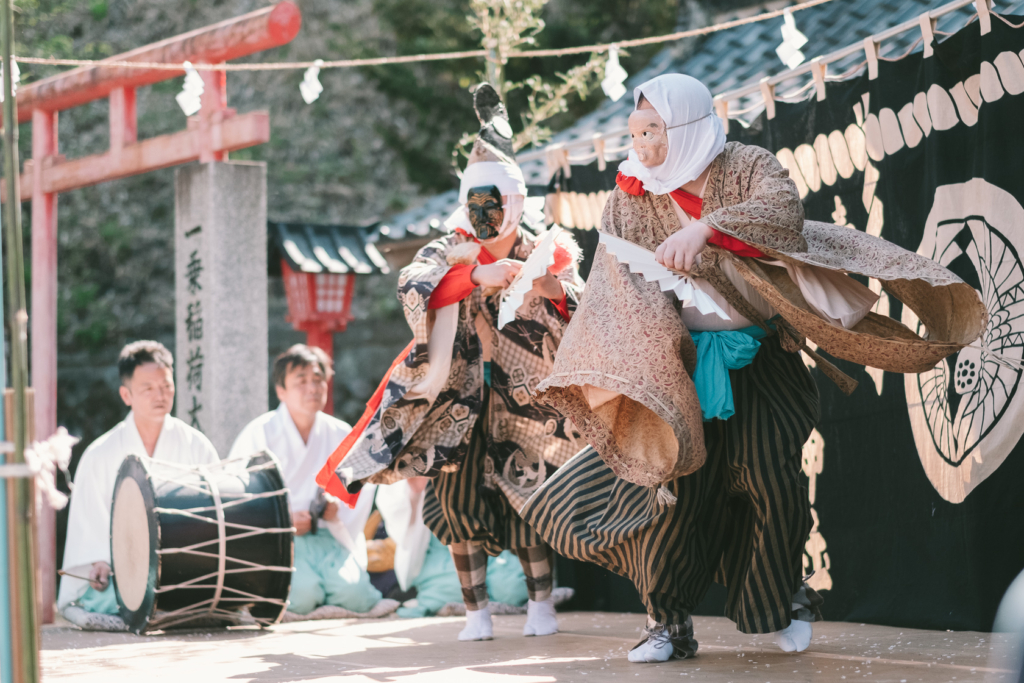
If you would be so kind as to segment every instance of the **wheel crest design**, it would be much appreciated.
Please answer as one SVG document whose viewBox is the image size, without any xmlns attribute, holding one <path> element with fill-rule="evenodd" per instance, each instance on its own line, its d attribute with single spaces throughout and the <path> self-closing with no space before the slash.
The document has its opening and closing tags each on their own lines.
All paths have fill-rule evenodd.
<svg viewBox="0 0 1024 683">
<path fill-rule="evenodd" d="M 1021 385 L 1022 371 L 998 363 L 979 346 L 1019 362 L 1024 356 L 1024 247 L 1024 208 L 1012 195 L 978 177 L 966 183 L 938 187 L 918 252 L 948 267 L 978 290 L 991 318 L 981 339 L 927 372 L 904 377 L 911 424 L 918 453 L 927 476 L 939 494 L 949 502 L 958 503 L 1000 466 L 1024 432 L 1024 389 Z M 926 332 L 914 313 L 904 306 L 902 321 L 923 336 Z"/>
</svg>

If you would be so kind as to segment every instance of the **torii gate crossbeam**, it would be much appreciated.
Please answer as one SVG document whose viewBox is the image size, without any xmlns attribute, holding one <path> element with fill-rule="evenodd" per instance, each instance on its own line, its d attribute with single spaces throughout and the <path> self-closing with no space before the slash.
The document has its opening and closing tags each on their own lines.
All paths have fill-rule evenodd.
<svg viewBox="0 0 1024 683">
<path fill-rule="evenodd" d="M 227 107 L 225 71 L 200 71 L 205 86 L 200 113 L 188 119 L 187 130 L 143 140 L 137 140 L 136 88 L 184 75 L 184 71 L 99 65 L 78 68 L 26 85 L 17 91 L 18 122 L 32 122 L 32 159 L 26 160 L 20 179 L 21 201 L 32 201 L 32 262 L 31 371 L 35 395 L 36 439 L 47 439 L 56 429 L 57 357 L 57 193 L 198 160 L 202 162 L 226 160 L 228 152 L 270 141 L 269 113 L 261 110 L 240 115 Z M 302 27 L 299 7 L 286 1 L 260 10 L 111 57 L 108 61 L 125 62 L 217 64 L 289 43 Z M 57 134 L 58 112 L 105 97 L 109 99 L 110 145 L 108 152 L 69 161 L 58 153 Z M 53 510 L 44 504 L 39 516 L 40 603 L 43 623 L 52 623 L 55 598 L 55 531 Z M 6 187 L 0 184 L 0 196 L 6 200 Z"/>
</svg>

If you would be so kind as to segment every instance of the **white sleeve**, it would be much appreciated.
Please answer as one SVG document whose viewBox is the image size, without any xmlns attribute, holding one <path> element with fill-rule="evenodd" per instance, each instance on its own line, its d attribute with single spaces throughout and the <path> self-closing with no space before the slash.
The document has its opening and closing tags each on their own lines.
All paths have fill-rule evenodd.
<svg viewBox="0 0 1024 683">
<path fill-rule="evenodd" d="M 103 458 L 95 452 L 87 452 L 79 463 L 74 481 L 74 491 L 71 497 L 63 565 L 64 570 L 80 569 L 72 573 L 81 574 L 89 570 L 83 568 L 100 561 L 110 562 L 110 516 L 111 500 L 106 499 L 105 473 L 103 469 Z M 88 586 L 88 582 L 64 576 L 62 580 L 58 604 L 60 608 L 79 598 Z"/>
<path fill-rule="evenodd" d="M 194 446 L 197 452 L 196 455 L 198 457 L 200 464 L 214 464 L 219 462 L 220 458 L 213 444 L 204 435 L 199 435 L 194 441 Z"/>
<path fill-rule="evenodd" d="M 237 437 L 232 445 L 227 457 L 229 459 L 251 455 L 262 450 L 268 450 L 266 443 L 266 439 L 263 420 L 255 420 L 244 427 Z"/>
</svg>

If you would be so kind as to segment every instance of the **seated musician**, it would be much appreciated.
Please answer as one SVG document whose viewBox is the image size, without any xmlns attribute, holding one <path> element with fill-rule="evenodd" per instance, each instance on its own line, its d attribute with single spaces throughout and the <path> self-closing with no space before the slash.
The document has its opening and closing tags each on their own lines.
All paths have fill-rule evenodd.
<svg viewBox="0 0 1024 683">
<path fill-rule="evenodd" d="M 261 450 L 269 450 L 279 459 L 285 485 L 289 490 L 292 523 L 296 529 L 294 561 L 289 611 L 305 615 L 321 605 L 332 605 L 360 613 L 368 612 L 383 596 L 370 582 L 366 567 L 366 543 L 363 531 L 372 509 L 374 486 L 360 496 L 353 510 L 321 491 L 315 481 L 316 474 L 351 429 L 348 424 L 322 412 L 327 400 L 327 390 L 334 373 L 331 359 L 319 348 L 296 344 L 276 358 L 273 367 L 273 379 L 280 404 L 277 409 L 258 417 L 243 429 L 232 447 L 229 458 L 244 457 Z"/>
<path fill-rule="evenodd" d="M 125 419 L 92 443 L 84 453 L 76 469 L 71 497 L 63 566 L 65 573 L 61 580 L 58 602 L 59 610 L 75 603 L 91 613 L 118 614 L 118 605 L 111 579 L 110 554 L 110 519 L 113 493 L 118 471 L 125 457 L 130 454 L 159 461 L 193 466 L 219 462 L 218 455 L 210 441 L 201 433 L 170 414 L 174 402 L 173 357 L 163 345 L 155 341 L 137 341 L 124 347 L 119 355 L 120 396 L 130 411 Z"/>
</svg>

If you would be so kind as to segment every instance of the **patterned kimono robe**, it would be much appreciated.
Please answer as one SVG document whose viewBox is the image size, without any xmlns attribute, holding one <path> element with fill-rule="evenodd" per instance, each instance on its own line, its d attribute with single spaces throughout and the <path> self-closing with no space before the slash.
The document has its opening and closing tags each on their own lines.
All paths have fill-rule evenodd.
<svg viewBox="0 0 1024 683">
<path fill-rule="evenodd" d="M 528 295 L 514 320 L 498 331 L 496 323 L 500 296 L 484 298 L 479 287 L 463 300 L 440 309 L 428 310 L 431 294 L 448 271 L 447 253 L 470 238 L 454 233 L 426 245 L 400 274 L 398 296 L 415 339 L 408 356 L 392 370 L 379 408 L 336 471 L 348 490 L 357 490 L 362 481 L 385 484 L 416 476 L 433 476 L 458 469 L 469 451 L 471 435 L 485 405 L 488 412 L 483 486 L 503 492 L 515 510 L 544 482 L 549 474 L 577 451 L 570 424 L 557 410 L 534 403 L 531 394 L 541 380 L 549 374 L 566 324 L 550 300 Z M 576 308 L 583 286 L 575 267 L 560 274 L 570 313 Z M 508 259 L 526 260 L 539 239 L 522 227 Z M 490 387 L 484 382 L 484 360 L 490 362 Z"/>
</svg>

